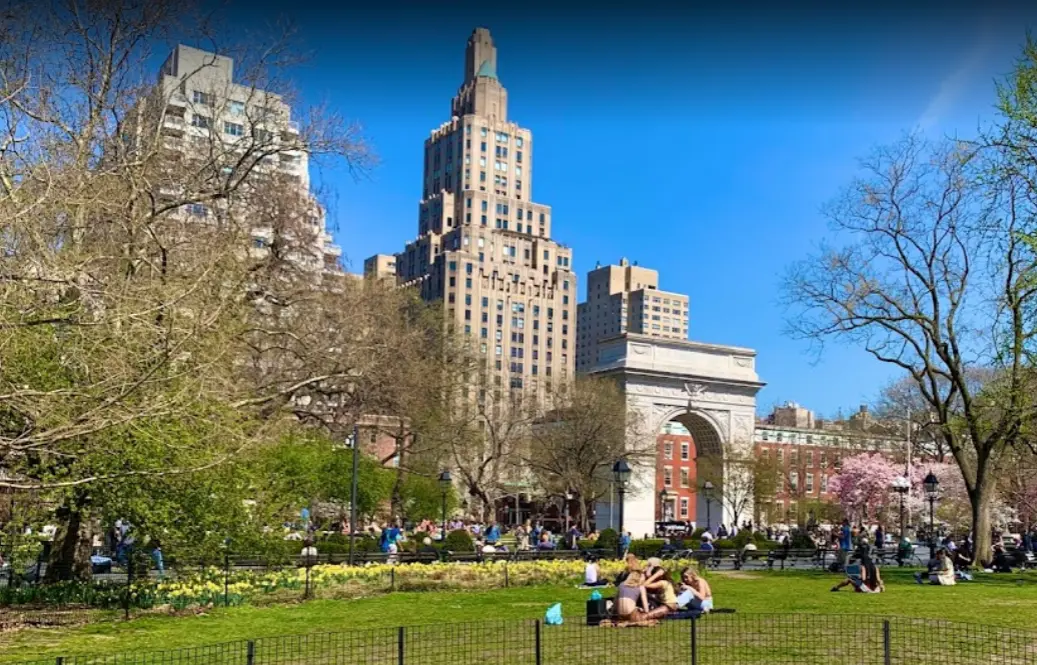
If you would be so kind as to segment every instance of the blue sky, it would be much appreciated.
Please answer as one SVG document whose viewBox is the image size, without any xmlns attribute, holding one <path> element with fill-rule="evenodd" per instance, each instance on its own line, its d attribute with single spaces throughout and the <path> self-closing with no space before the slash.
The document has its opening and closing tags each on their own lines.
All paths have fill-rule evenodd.
<svg viewBox="0 0 1037 665">
<path fill-rule="evenodd" d="M 573 247 L 577 274 L 624 256 L 660 271 L 661 288 L 690 294 L 690 335 L 693 340 L 749 346 L 758 350 L 758 371 L 767 385 L 759 399 L 761 412 L 777 401 L 793 400 L 828 416 L 870 400 L 895 373 L 858 349 L 828 345 L 818 360 L 807 345 L 784 336 L 779 286 L 783 268 L 812 249 L 828 230 L 817 209 L 853 177 L 859 156 L 917 126 L 934 134 L 971 134 L 980 122 L 993 119 L 994 80 L 1009 72 L 1034 15 L 990 5 L 982 10 L 944 3 L 938 13 L 906 8 L 826 11 L 822 9 L 718 11 L 633 9 L 586 12 L 530 8 L 523 16 L 459 6 L 435 12 L 383 3 L 378 10 L 313 8 L 295 11 L 299 40 L 314 56 L 294 74 L 305 100 L 327 103 L 347 117 L 360 121 L 381 162 L 369 178 L 355 180 L 336 164 L 323 167 L 318 177 L 337 193 L 332 218 L 350 270 L 360 271 L 366 255 L 399 251 L 416 233 L 424 137 L 449 116 L 449 102 L 461 81 L 465 41 L 476 24 L 490 27 L 498 49 L 498 74 L 509 92 L 510 118 L 534 132 L 536 153 L 532 199 L 554 207 L 554 238 Z M 272 8 L 248 13 L 251 28 L 274 19 Z"/>
</svg>

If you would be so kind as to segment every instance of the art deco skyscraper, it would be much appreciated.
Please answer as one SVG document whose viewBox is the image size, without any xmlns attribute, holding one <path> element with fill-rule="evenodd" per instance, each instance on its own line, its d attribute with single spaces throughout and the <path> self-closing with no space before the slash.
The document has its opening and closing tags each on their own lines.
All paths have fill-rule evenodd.
<svg viewBox="0 0 1037 665">
<path fill-rule="evenodd" d="M 400 283 L 418 285 L 424 300 L 444 300 L 447 316 L 483 353 L 497 388 L 503 390 L 538 389 L 572 376 L 574 370 L 577 279 L 571 269 L 572 251 L 551 239 L 551 207 L 533 201 L 533 141 L 531 132 L 508 120 L 508 95 L 497 76 L 497 51 L 487 28 L 477 28 L 467 42 L 463 82 L 451 103 L 452 117 L 426 139 L 423 188 L 419 211 L 418 237 L 397 255 L 396 268 Z"/>
</svg>

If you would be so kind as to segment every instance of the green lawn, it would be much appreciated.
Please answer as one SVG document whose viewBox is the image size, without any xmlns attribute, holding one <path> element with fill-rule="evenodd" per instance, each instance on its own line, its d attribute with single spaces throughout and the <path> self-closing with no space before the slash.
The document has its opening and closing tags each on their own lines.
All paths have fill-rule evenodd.
<svg viewBox="0 0 1037 665">
<path fill-rule="evenodd" d="M 540 618 L 551 603 L 561 602 L 567 616 L 580 618 L 589 592 L 573 588 L 532 587 L 480 592 L 424 592 L 387 594 L 351 600 L 320 600 L 280 606 L 218 608 L 194 616 L 143 616 L 127 622 L 117 620 L 75 628 L 18 631 L 0 635 L 0 663 L 72 654 L 101 654 L 192 646 L 268 636 L 347 631 L 357 629 L 496 620 Z M 759 613 L 786 615 L 808 613 L 821 615 L 850 614 L 930 618 L 1032 629 L 1037 628 L 1037 575 L 977 575 L 976 581 L 949 588 L 917 586 L 906 570 L 886 569 L 887 593 L 872 595 L 856 594 L 846 588 L 840 593 L 828 592 L 838 576 L 808 571 L 711 573 L 709 577 L 715 593 L 717 606 L 737 609 L 737 616 Z"/>
</svg>

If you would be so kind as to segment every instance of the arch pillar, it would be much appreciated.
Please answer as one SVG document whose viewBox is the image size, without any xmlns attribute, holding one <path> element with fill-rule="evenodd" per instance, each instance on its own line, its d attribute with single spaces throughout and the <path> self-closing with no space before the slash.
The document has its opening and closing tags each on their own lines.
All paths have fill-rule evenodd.
<svg viewBox="0 0 1037 665">
<path fill-rule="evenodd" d="M 722 483 L 735 471 L 728 462 L 752 454 L 756 394 L 765 384 L 760 382 L 755 370 L 755 351 L 744 348 L 656 338 L 628 333 L 599 342 L 598 364 L 590 372 L 594 374 L 615 377 L 625 393 L 627 413 L 634 423 L 627 444 L 633 474 L 623 501 L 623 526 L 637 539 L 654 533 L 659 500 L 656 487 L 657 437 L 665 423 L 676 420 L 685 424 L 695 441 L 697 454 L 718 459 L 720 466 L 719 478 Z M 618 527 L 618 496 L 614 494 L 597 506 L 598 528 Z M 718 488 L 717 496 L 713 501 L 713 525 L 731 521 L 734 516 L 730 504 L 721 497 L 722 488 Z"/>
</svg>

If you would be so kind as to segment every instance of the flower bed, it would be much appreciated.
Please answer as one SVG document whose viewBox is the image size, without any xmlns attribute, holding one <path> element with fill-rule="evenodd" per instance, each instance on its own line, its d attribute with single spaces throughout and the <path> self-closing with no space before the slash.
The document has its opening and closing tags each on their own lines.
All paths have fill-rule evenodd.
<svg viewBox="0 0 1037 665">
<path fill-rule="evenodd" d="M 577 585 L 582 582 L 585 564 L 578 560 L 463 563 L 442 563 L 370 564 L 361 566 L 317 565 L 309 570 L 310 592 L 333 596 L 365 595 L 390 591 L 449 590 L 473 590 L 503 588 L 512 586 Z M 145 609 L 166 606 L 174 610 L 225 604 L 237 605 L 282 597 L 287 593 L 301 594 L 307 583 L 307 569 L 289 568 L 276 571 L 233 571 L 226 577 L 223 569 L 212 567 L 189 575 L 163 581 L 142 580 L 133 584 L 131 602 L 134 607 Z M 33 587 L 16 590 L 0 597 L 4 604 L 66 605 L 73 604 L 96 607 L 118 607 L 125 599 L 125 587 L 106 586 L 102 592 L 96 585 L 72 583 Z M 601 561 L 599 565 L 602 576 L 611 579 L 624 568 L 621 561 Z M 673 573 L 696 562 L 675 560 L 663 563 Z"/>
</svg>

